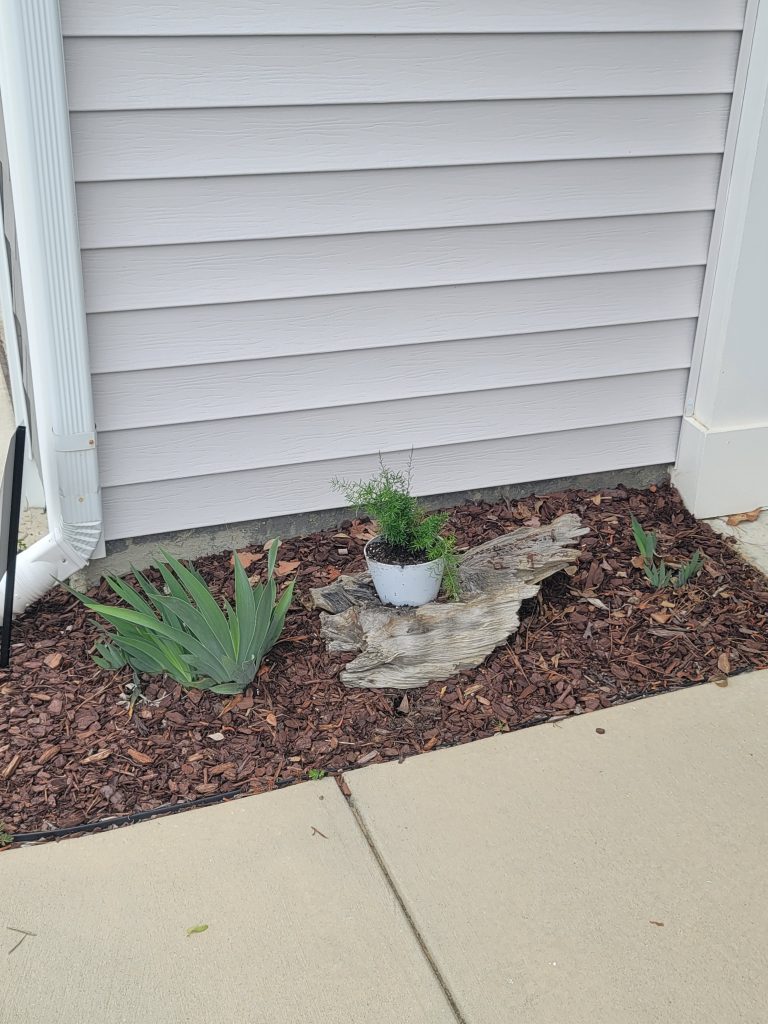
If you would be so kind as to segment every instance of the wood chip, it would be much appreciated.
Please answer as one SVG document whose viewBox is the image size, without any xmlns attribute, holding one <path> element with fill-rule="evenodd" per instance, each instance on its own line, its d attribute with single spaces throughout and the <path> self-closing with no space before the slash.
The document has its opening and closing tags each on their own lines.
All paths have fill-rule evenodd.
<svg viewBox="0 0 768 1024">
<path fill-rule="evenodd" d="M 152 764 L 154 760 L 152 756 L 131 747 L 128 747 L 126 751 L 127 755 L 136 763 L 143 766 L 147 766 Z"/>
<path fill-rule="evenodd" d="M 58 744 L 46 747 L 37 760 L 38 765 L 42 766 L 55 757 L 60 751 L 62 747 Z"/>
<path fill-rule="evenodd" d="M 17 752 L 4 767 L 2 773 L 2 778 L 5 780 L 10 779 L 22 761 L 22 754 Z"/>
<path fill-rule="evenodd" d="M 80 764 L 85 765 L 102 762 L 111 756 L 112 751 L 108 748 L 104 748 L 86 757 L 80 761 Z"/>
<path fill-rule="evenodd" d="M 374 750 L 360 757 L 356 762 L 358 766 L 362 766 L 368 763 L 378 756 L 378 750 Z"/>
<path fill-rule="evenodd" d="M 57 652 L 53 652 L 44 657 L 44 663 L 48 668 L 57 669 L 60 665 L 63 659 L 63 655 Z"/>
</svg>

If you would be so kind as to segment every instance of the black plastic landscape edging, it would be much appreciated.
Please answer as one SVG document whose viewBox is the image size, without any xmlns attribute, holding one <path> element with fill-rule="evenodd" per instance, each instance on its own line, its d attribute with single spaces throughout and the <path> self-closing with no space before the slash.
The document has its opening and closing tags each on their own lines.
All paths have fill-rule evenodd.
<svg viewBox="0 0 768 1024">
<path fill-rule="evenodd" d="M 172 804 L 167 804 L 144 810 L 67 827 L 35 832 L 13 833 L 11 842 L 7 844 L 7 849 L 16 844 L 51 841 L 81 833 L 93 833 L 131 824 L 161 816 L 168 816 L 198 807 L 208 806 L 247 796 L 245 786 L 240 789 L 201 797 L 193 800 Z M 296 784 L 297 780 L 291 779 L 276 782 L 272 789 L 279 789 Z"/>
</svg>

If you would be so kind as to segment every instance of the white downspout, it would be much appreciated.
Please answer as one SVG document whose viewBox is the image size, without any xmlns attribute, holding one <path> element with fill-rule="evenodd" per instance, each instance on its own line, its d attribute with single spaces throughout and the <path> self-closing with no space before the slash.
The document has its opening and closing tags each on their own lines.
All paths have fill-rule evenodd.
<svg viewBox="0 0 768 1024">
<path fill-rule="evenodd" d="M 0 81 L 28 339 L 43 480 L 50 533 L 18 556 L 13 611 L 19 612 L 45 593 L 56 580 L 63 580 L 85 566 L 93 555 L 103 553 L 102 519 L 86 325 L 62 39 L 57 0 L 0 0 Z"/>
</svg>

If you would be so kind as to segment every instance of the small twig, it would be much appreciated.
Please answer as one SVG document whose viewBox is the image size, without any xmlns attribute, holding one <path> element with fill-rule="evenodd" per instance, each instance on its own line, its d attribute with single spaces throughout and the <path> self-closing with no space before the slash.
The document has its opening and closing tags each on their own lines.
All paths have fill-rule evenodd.
<svg viewBox="0 0 768 1024">
<path fill-rule="evenodd" d="M 328 837 L 318 829 L 316 827 L 312 826 L 311 827 L 311 833 L 314 835 L 318 835 L 325 839 L 329 838 Z"/>
<path fill-rule="evenodd" d="M 36 937 L 36 934 L 25 930 L 7 926 L 7 930 L 20 934 L 21 938 L 17 942 L 8 952 L 8 956 L 15 951 L 24 941 L 28 937 Z"/>
<path fill-rule="evenodd" d="M 95 693 L 88 697 L 75 707 L 74 710 L 75 711 L 92 702 L 108 689 L 115 684 L 111 682 L 104 686 Z"/>
</svg>

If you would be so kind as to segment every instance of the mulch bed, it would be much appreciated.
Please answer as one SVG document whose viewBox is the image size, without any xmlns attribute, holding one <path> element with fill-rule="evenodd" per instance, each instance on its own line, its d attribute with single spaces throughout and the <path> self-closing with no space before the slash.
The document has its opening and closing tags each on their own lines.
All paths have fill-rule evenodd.
<svg viewBox="0 0 768 1024">
<path fill-rule="evenodd" d="M 346 655 L 328 655 L 320 637 L 317 614 L 309 609 L 308 588 L 326 584 L 340 572 L 363 569 L 362 549 L 370 533 L 361 522 L 284 543 L 279 554 L 285 579 L 297 577 L 297 596 L 282 639 L 261 668 L 257 687 L 236 698 L 224 698 L 150 681 L 132 717 L 119 697 L 131 673 L 107 674 L 94 667 L 89 655 L 96 633 L 82 607 L 63 590 L 53 592 L 17 621 L 12 668 L 0 673 L 0 821 L 10 833 L 56 828 L 231 791 L 255 792 L 307 778 L 312 767 L 332 773 L 468 741 L 768 665 L 768 580 L 740 559 L 729 543 L 686 513 L 677 494 L 667 487 L 642 491 L 618 488 L 597 493 L 573 491 L 508 503 L 462 505 L 450 514 L 460 545 L 474 545 L 522 524 L 548 521 L 565 512 L 577 512 L 592 531 L 581 540 L 580 560 L 573 576 L 562 573 L 546 581 L 538 598 L 524 605 L 520 631 L 478 669 L 409 693 L 348 690 L 337 680 Z M 700 548 L 704 555 L 704 571 L 683 590 L 654 592 L 631 562 L 636 553 L 630 530 L 630 512 L 659 534 L 660 553 L 673 564 Z M 220 593 L 230 591 L 231 568 L 226 555 L 204 558 L 196 565 Z M 263 555 L 248 568 L 251 574 L 264 564 Z"/>
</svg>

